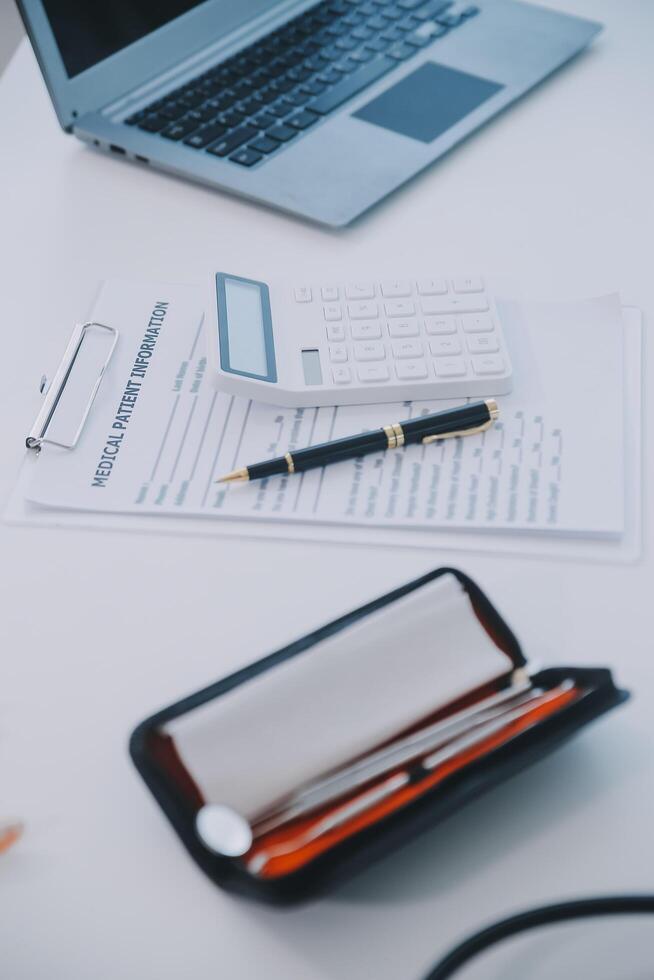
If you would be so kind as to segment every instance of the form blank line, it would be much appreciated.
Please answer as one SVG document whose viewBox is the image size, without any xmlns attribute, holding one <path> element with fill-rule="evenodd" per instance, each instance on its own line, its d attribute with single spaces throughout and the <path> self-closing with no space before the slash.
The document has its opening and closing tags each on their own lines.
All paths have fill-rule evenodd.
<svg viewBox="0 0 654 980">
<path fill-rule="evenodd" d="M 204 495 L 202 501 L 202 506 L 205 506 L 207 497 L 212 484 L 216 465 L 223 443 L 234 402 L 235 396 L 230 396 L 230 403 L 225 418 L 221 434 L 213 461 Z"/>
<path fill-rule="evenodd" d="M 188 417 L 180 443 L 179 447 L 169 479 L 169 483 L 172 483 L 176 472 L 183 449 L 185 445 L 189 429 L 197 403 L 197 394 L 194 398 Z"/>
<path fill-rule="evenodd" d="M 203 320 L 201 318 L 199 326 L 194 339 L 190 354 L 188 359 L 190 360 L 193 358 L 197 344 L 199 339 L 203 324 Z"/>
<path fill-rule="evenodd" d="M 218 394 L 215 390 L 205 424 L 201 436 L 198 448 L 190 475 L 189 481 L 193 481 L 199 460 L 210 422 Z"/>
<path fill-rule="evenodd" d="M 244 417 L 241 430 L 237 444 L 232 465 L 232 469 L 236 468 L 236 464 L 245 432 L 249 415 L 252 405 L 252 401 L 250 398 Z"/>
<path fill-rule="evenodd" d="M 150 482 L 154 481 L 155 475 L 164 450 L 165 446 L 172 424 L 180 399 L 179 392 L 175 399 L 175 400 L 163 437 L 153 468 L 150 479 Z"/>
</svg>

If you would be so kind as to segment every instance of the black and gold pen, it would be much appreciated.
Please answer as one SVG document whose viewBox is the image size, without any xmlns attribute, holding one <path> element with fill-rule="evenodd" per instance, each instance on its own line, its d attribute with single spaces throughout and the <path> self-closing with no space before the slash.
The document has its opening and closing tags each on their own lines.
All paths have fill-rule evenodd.
<svg viewBox="0 0 654 980">
<path fill-rule="evenodd" d="M 217 482 L 245 481 L 299 472 L 358 457 L 370 453 L 399 448 L 405 445 L 420 443 L 426 444 L 452 437 L 471 435 L 488 429 L 499 416 L 499 408 L 494 400 L 489 399 L 455 408 L 393 424 L 336 440 L 287 453 L 283 456 L 238 469 L 220 478 Z"/>
</svg>

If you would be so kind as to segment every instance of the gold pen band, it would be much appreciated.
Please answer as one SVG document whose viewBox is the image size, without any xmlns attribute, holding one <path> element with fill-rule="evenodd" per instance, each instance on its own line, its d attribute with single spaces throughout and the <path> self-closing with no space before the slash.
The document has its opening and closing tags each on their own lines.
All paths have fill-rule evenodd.
<svg viewBox="0 0 654 980">
<path fill-rule="evenodd" d="M 293 474 L 295 471 L 295 467 L 293 458 L 290 452 L 286 452 L 284 456 L 287 464 L 289 474 Z"/>
<path fill-rule="evenodd" d="M 383 430 L 387 438 L 387 449 L 394 449 L 402 447 L 405 442 L 405 436 L 402 427 L 399 423 L 395 423 L 383 427 Z"/>
</svg>

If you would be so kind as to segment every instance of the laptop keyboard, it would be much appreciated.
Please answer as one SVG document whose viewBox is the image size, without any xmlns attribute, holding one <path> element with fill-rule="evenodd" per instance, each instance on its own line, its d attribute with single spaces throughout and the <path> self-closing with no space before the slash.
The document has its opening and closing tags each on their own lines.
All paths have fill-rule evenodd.
<svg viewBox="0 0 654 980">
<path fill-rule="evenodd" d="M 127 118 L 125 123 L 201 152 L 206 152 L 246 168 L 261 164 L 353 97 L 433 41 L 477 14 L 479 8 L 441 0 L 324 0 L 275 31 Z"/>
</svg>

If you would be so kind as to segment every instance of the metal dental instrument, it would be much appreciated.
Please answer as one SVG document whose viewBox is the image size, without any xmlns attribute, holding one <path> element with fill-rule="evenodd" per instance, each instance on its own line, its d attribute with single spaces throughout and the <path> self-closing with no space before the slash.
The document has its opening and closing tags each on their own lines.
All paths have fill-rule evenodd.
<svg viewBox="0 0 654 980">
<path fill-rule="evenodd" d="M 474 726 L 489 720 L 488 713 L 492 711 L 495 718 L 497 708 L 502 708 L 502 713 L 515 703 L 520 704 L 539 693 L 528 680 L 521 679 L 517 683 L 419 731 L 413 733 L 333 774 L 308 785 L 257 818 L 255 822 L 257 833 L 264 833 L 283 822 L 302 816 L 314 809 L 355 789 L 372 779 L 408 762 L 420 755 L 434 750 L 470 727 L 471 719 Z"/>
</svg>

